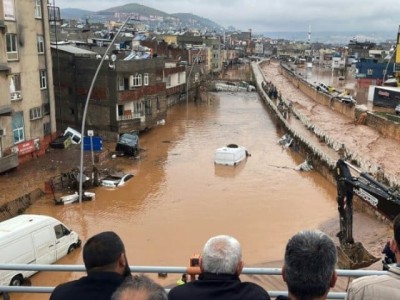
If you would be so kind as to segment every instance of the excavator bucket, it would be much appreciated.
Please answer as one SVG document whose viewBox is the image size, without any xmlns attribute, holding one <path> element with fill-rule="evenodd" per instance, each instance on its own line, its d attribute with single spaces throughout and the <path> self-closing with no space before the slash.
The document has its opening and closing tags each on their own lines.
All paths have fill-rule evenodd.
<svg viewBox="0 0 400 300">
<path fill-rule="evenodd" d="M 358 186 L 354 182 L 349 167 L 352 166 L 340 158 L 336 165 L 337 195 L 337 199 L 339 215 L 340 232 L 337 235 L 341 245 L 337 247 L 338 257 L 338 267 L 342 269 L 355 269 L 368 267 L 380 259 L 375 257 L 368 252 L 360 242 L 355 242 L 353 238 L 353 204 L 354 188 Z"/>
<path fill-rule="evenodd" d="M 354 269 L 365 268 L 369 266 L 379 260 L 380 258 L 375 257 L 368 252 L 360 242 L 354 242 L 356 243 L 337 246 L 338 258 L 338 267 L 341 269 Z"/>
</svg>

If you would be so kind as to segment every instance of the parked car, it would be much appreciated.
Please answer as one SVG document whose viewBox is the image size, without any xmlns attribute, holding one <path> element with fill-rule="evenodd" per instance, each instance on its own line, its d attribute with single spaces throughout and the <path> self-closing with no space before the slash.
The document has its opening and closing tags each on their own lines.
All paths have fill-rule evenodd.
<svg viewBox="0 0 400 300">
<path fill-rule="evenodd" d="M 343 103 L 355 104 L 357 103 L 355 97 L 354 99 L 351 95 L 348 95 L 344 96 L 338 97 L 338 100 Z"/>
<path fill-rule="evenodd" d="M 395 111 L 396 115 L 400 115 L 400 104 L 399 104 L 395 107 Z"/>
<path fill-rule="evenodd" d="M 317 91 L 321 91 L 327 93 L 337 92 L 335 91 L 337 90 L 333 87 L 325 84 L 321 82 L 316 85 L 316 87 Z"/>
<path fill-rule="evenodd" d="M 116 145 L 116 150 L 117 152 L 121 152 L 125 155 L 136 156 L 139 152 L 139 137 L 137 132 L 132 132 L 128 133 L 125 133 L 121 135 Z"/>
<path fill-rule="evenodd" d="M 107 187 L 113 188 L 122 186 L 129 180 L 134 177 L 134 175 L 130 173 L 116 173 L 114 174 L 110 174 L 107 176 L 101 179 L 100 182 L 102 186 Z"/>
</svg>

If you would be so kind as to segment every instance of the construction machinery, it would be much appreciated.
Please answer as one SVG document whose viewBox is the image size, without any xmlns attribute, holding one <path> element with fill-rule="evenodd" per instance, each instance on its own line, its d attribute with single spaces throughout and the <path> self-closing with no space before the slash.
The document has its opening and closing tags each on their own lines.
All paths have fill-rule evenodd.
<svg viewBox="0 0 400 300">
<path fill-rule="evenodd" d="M 368 252 L 360 242 L 355 242 L 353 238 L 353 196 L 356 195 L 383 216 L 392 221 L 400 212 L 400 197 L 398 193 L 382 183 L 378 181 L 371 175 L 358 169 L 346 161 L 339 159 L 336 165 L 337 197 L 339 216 L 340 214 L 340 230 L 337 235 L 340 242 L 340 246 L 338 246 L 338 262 L 339 268 L 348 269 L 355 269 L 367 267 L 380 259 L 375 257 Z M 356 172 L 359 176 L 353 176 L 350 169 Z"/>
</svg>

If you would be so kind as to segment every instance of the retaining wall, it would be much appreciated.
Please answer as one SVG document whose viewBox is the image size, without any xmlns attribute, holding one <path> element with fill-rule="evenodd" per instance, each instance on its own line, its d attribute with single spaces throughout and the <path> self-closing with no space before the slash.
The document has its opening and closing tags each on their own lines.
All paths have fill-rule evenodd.
<svg viewBox="0 0 400 300">
<path fill-rule="evenodd" d="M 308 82 L 303 78 L 295 74 L 288 65 L 281 64 L 281 74 L 302 92 L 319 104 L 327 106 L 353 120 L 357 120 L 357 116 L 365 112 L 365 108 L 361 108 L 334 100 L 332 97 L 324 93 L 318 92 L 313 85 Z M 363 124 L 364 124 L 379 131 L 383 135 L 400 141 L 400 123 L 393 120 L 389 120 L 379 115 L 372 112 L 367 112 L 367 115 Z"/>
<path fill-rule="evenodd" d="M 22 196 L 1 206 L 0 207 L 0 222 L 15 216 L 21 214 L 32 204 L 37 200 L 44 195 L 44 192 L 40 189 L 38 188 L 33 191 Z"/>
</svg>

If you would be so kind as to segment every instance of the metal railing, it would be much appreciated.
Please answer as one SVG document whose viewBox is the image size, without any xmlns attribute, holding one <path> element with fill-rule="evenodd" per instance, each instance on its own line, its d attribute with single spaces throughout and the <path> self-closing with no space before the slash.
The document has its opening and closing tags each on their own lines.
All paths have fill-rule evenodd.
<svg viewBox="0 0 400 300">
<path fill-rule="evenodd" d="M 0 264 L 0 270 L 18 270 L 64 272 L 85 272 L 85 268 L 84 265 L 51 265 L 33 264 L 29 265 L 23 264 Z M 189 272 L 187 267 L 173 267 L 151 266 L 131 266 L 130 269 L 132 273 L 147 273 L 170 274 L 181 274 Z M 0 286 L 0 292 L 32 293 L 51 293 L 55 287 L 49 286 Z M 281 268 L 260 268 L 248 267 L 243 269 L 242 274 L 249 275 L 281 276 Z M 357 277 L 371 275 L 383 275 L 388 273 L 386 271 L 364 270 L 349 270 L 337 269 L 338 276 L 347 277 Z M 346 293 L 345 291 L 341 292 L 328 292 L 328 299 L 345 299 Z M 288 291 L 278 291 L 268 290 L 269 295 L 273 298 L 279 295 L 287 295 Z"/>
</svg>

